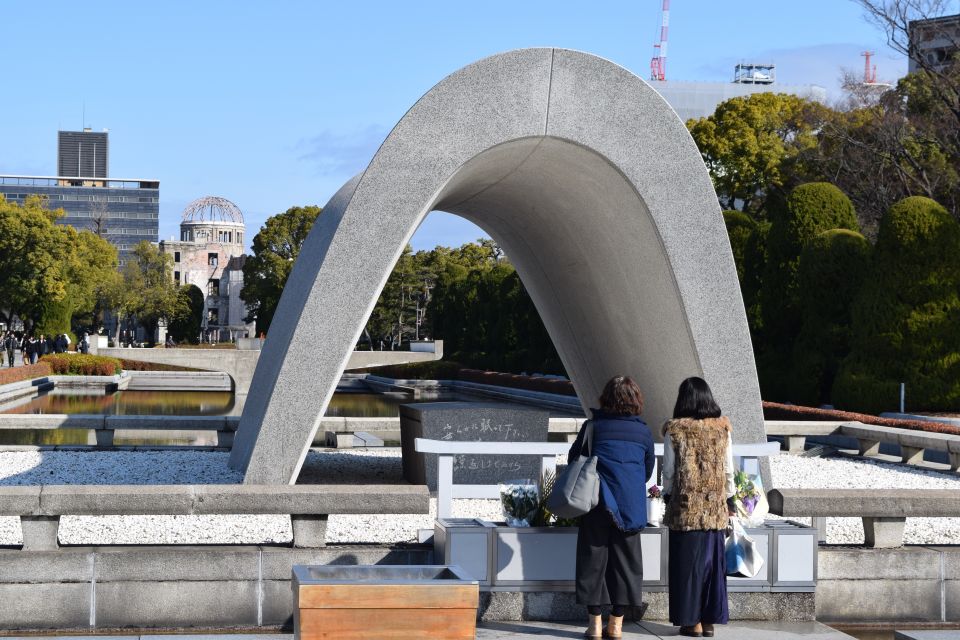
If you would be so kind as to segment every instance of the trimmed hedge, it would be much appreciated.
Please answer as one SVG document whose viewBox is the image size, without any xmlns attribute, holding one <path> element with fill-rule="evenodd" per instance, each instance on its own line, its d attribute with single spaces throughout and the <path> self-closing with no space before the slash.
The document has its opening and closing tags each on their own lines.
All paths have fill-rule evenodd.
<svg viewBox="0 0 960 640">
<path fill-rule="evenodd" d="M 397 379 L 448 380 L 457 379 L 461 366 L 458 362 L 440 360 L 434 361 L 396 365 L 389 365 L 378 367 L 373 367 L 361 370 L 374 375 Z"/>
<path fill-rule="evenodd" d="M 459 372 L 459 380 L 492 385 L 571 396 L 577 396 L 572 383 L 568 380 L 535 376 L 528 376 L 471 369 L 464 369 Z"/>
<path fill-rule="evenodd" d="M 180 372 L 189 372 L 202 371 L 199 369 L 167 364 L 146 362 L 121 358 L 119 360 L 122 369 L 129 371 L 157 371 Z"/>
<path fill-rule="evenodd" d="M 764 401 L 763 406 L 764 418 L 768 420 L 827 421 L 858 421 L 866 424 L 954 435 L 960 435 L 960 427 L 945 423 L 887 418 L 883 418 L 873 415 L 860 413 L 783 404 Z"/>
<path fill-rule="evenodd" d="M 85 354 L 52 354 L 41 357 L 40 361 L 49 365 L 55 375 L 75 375 L 108 376 L 116 375 L 121 373 L 121 361 L 115 358 Z"/>
<path fill-rule="evenodd" d="M 757 362 L 762 394 L 766 397 L 791 400 L 794 395 L 793 350 L 802 328 L 802 305 L 800 297 L 799 267 L 803 249 L 821 233 L 835 229 L 844 229 L 859 232 L 859 226 L 853 205 L 844 193 L 832 184 L 820 182 L 804 184 L 794 188 L 785 200 L 771 197 L 768 214 L 772 223 L 767 238 L 767 255 L 760 294 L 762 329 L 757 346 Z"/>
<path fill-rule="evenodd" d="M 758 225 L 749 215 L 737 210 L 726 210 L 722 213 L 736 266 L 738 278 L 742 287 L 744 282 L 746 257 L 751 236 Z"/>
<path fill-rule="evenodd" d="M 851 350 L 851 306 L 870 273 L 872 247 L 861 234 L 844 229 L 834 229 L 820 234 L 809 241 L 800 256 L 798 278 L 802 323 L 798 339 L 793 349 L 792 378 L 789 400 L 805 404 L 829 404 L 836 375 L 841 363 Z"/>
<path fill-rule="evenodd" d="M 45 362 L 38 362 L 37 364 L 8 368 L 0 370 L 0 385 L 8 384 L 24 380 L 47 376 L 52 374 L 53 370 L 49 364 Z"/>
<path fill-rule="evenodd" d="M 838 375 L 833 392 L 834 404 L 856 410 L 874 412 L 898 409 L 898 383 L 906 382 L 908 407 L 927 411 L 960 409 L 960 225 L 941 205 L 927 198 L 914 196 L 895 203 L 881 221 L 875 252 L 875 268 L 852 308 L 853 346 Z"/>
</svg>

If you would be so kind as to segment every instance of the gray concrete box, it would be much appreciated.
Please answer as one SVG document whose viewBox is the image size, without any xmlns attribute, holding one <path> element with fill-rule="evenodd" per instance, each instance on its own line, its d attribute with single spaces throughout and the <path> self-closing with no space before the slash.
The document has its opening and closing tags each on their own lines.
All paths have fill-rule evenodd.
<svg viewBox="0 0 960 640">
<path fill-rule="evenodd" d="M 455 441 L 516 442 L 524 441 L 546 442 L 549 428 L 549 411 L 491 403 L 437 402 L 400 405 L 400 421 L 403 473 L 405 480 L 413 484 L 426 484 L 432 492 L 437 489 L 437 456 L 415 452 L 415 438 Z M 457 455 L 454 461 L 453 484 L 494 484 L 506 480 L 539 478 L 541 457 L 536 456 Z"/>
</svg>

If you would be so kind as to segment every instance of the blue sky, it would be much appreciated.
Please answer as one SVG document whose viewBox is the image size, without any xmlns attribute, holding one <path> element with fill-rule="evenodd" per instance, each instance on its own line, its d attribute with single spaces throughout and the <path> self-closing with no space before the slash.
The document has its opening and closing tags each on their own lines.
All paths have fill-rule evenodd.
<svg viewBox="0 0 960 640">
<path fill-rule="evenodd" d="M 415 100 L 449 73 L 484 56 L 519 47 L 552 46 L 583 50 L 611 59 L 646 78 L 658 28 L 660 0 L 578 2 L 529 0 L 469 2 L 283 2 L 15 2 L 7 0 L 0 53 L 5 63 L 5 97 L 0 106 L 0 173 L 52 175 L 56 172 L 56 130 L 86 127 L 110 130 L 111 176 L 153 178 L 161 180 L 160 238 L 178 235 L 179 214 L 189 201 L 208 194 L 226 197 L 243 209 L 251 238 L 267 217 L 294 205 L 323 204 L 350 177 L 364 167 L 388 132 Z M 893 80 L 905 73 L 906 62 L 887 48 L 883 34 L 865 21 L 857 3 L 847 0 L 672 0 L 667 78 L 671 80 L 729 80 L 738 60 L 773 60 L 780 82 L 821 84 L 835 93 L 841 68 L 862 70 L 861 50 L 875 50 L 881 80 Z M 460 244 L 481 237 L 481 230 L 454 216 L 433 213 L 413 238 L 415 248 Z"/>
</svg>

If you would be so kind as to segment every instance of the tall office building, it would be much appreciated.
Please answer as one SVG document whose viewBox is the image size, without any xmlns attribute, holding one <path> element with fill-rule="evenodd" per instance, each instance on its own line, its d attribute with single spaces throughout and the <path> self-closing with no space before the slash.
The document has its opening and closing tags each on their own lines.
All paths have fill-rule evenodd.
<svg viewBox="0 0 960 640">
<path fill-rule="evenodd" d="M 58 176 L 0 175 L 0 193 L 9 201 L 20 204 L 32 194 L 44 197 L 50 209 L 63 209 L 66 214 L 56 222 L 96 233 L 118 248 L 121 266 L 126 262 L 134 246 L 141 241 L 158 242 L 159 181 L 148 179 L 118 179 L 108 177 L 108 140 L 106 132 L 97 133 L 87 130 L 80 132 L 60 131 L 58 137 Z"/>
<path fill-rule="evenodd" d="M 57 175 L 67 177 L 81 177 L 104 178 L 108 176 L 108 132 L 94 132 L 86 127 L 83 131 L 58 131 L 58 164 Z"/>
</svg>

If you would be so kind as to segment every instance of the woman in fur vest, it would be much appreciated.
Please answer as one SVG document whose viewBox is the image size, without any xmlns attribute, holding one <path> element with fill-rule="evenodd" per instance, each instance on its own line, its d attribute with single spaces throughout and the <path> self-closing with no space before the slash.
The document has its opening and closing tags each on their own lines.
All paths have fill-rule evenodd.
<svg viewBox="0 0 960 640">
<path fill-rule="evenodd" d="M 646 483 L 652 475 L 655 464 L 654 444 L 649 428 L 640 417 L 643 407 L 643 396 L 635 382 L 629 377 L 616 376 L 607 383 L 600 398 L 600 408 L 592 410 L 593 437 L 591 451 L 584 451 L 584 428 L 570 449 L 570 459 L 582 454 L 598 457 L 597 471 L 600 483 L 600 498 L 598 506 L 583 516 L 578 533 L 576 559 L 576 595 L 578 603 L 587 605 L 589 616 L 588 638 L 622 638 L 622 623 L 627 606 L 640 606 L 642 581 L 641 531 L 647 524 Z M 612 612 L 604 634 L 600 607 L 605 605 L 612 605 Z"/>
<path fill-rule="evenodd" d="M 713 637 L 715 624 L 727 624 L 728 611 L 724 549 L 725 531 L 733 511 L 734 473 L 730 422 L 721 412 L 707 383 L 699 377 L 691 377 L 681 383 L 672 419 L 664 425 L 664 449 L 662 478 L 666 509 L 664 521 L 669 530 L 669 615 L 671 623 L 680 627 L 680 636 Z"/>
</svg>

